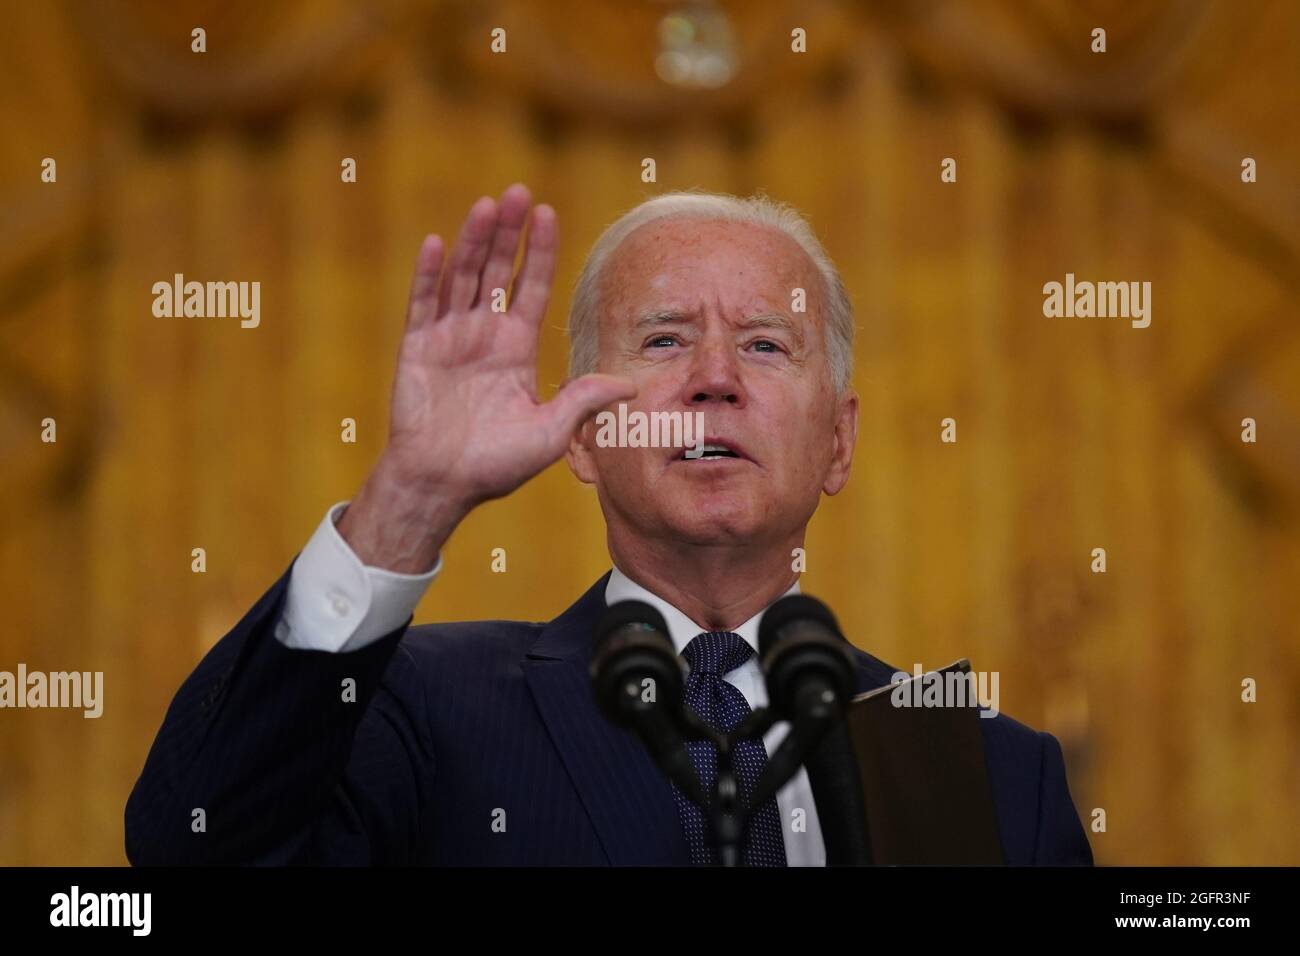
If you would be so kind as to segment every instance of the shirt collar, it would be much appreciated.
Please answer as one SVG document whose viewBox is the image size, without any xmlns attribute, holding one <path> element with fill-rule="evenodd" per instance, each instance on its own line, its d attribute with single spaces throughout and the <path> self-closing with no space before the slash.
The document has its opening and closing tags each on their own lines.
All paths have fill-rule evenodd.
<svg viewBox="0 0 1300 956">
<path fill-rule="evenodd" d="M 640 600 L 656 608 L 663 616 L 668 627 L 669 635 L 676 650 L 680 655 L 692 639 L 709 629 L 697 624 L 682 612 L 628 577 L 615 566 L 607 582 L 605 594 L 607 606 L 625 600 Z M 758 628 L 761 617 L 767 607 L 733 630 L 758 653 Z M 781 597 L 800 593 L 799 583 L 798 579 Z"/>
</svg>

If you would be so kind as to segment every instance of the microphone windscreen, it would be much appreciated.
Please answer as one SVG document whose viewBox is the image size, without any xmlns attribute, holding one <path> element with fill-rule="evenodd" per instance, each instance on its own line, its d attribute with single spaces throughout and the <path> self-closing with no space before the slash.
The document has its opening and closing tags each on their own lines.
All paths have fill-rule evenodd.
<svg viewBox="0 0 1300 956">
<path fill-rule="evenodd" d="M 808 621 L 821 625 L 837 638 L 844 639 L 834 615 L 824 603 L 808 595 L 789 595 L 778 600 L 764 614 L 759 625 L 759 654 L 765 654 L 778 639 L 780 630 L 793 621 Z"/>
<path fill-rule="evenodd" d="M 657 609 L 645 602 L 634 600 L 626 600 L 615 603 L 606 608 L 595 629 L 596 642 L 603 641 L 607 636 L 621 628 L 630 625 L 656 631 L 666 637 L 669 633 L 665 619 Z"/>
</svg>

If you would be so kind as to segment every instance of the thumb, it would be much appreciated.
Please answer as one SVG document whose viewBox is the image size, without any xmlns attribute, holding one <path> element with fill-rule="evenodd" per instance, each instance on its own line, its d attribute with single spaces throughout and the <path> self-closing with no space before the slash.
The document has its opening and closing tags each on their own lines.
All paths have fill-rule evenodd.
<svg viewBox="0 0 1300 956">
<path fill-rule="evenodd" d="M 604 374 L 592 373 L 567 383 L 546 406 L 549 417 L 547 431 L 566 442 L 579 426 L 603 407 L 615 401 L 634 397 L 638 391 L 636 385 L 629 379 Z"/>
</svg>

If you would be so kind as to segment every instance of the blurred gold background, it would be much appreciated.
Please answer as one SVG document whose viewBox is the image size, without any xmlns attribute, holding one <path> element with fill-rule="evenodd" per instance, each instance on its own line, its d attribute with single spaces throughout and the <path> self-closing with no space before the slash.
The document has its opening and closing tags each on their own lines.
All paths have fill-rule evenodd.
<svg viewBox="0 0 1300 956">
<path fill-rule="evenodd" d="M 857 306 L 861 435 L 853 481 L 813 519 L 804 589 L 829 601 L 857 645 L 904 669 L 970 657 L 976 669 L 1001 671 L 1001 710 L 1061 738 L 1081 819 L 1104 807 L 1108 829 L 1088 834 L 1101 864 L 1300 864 L 1300 337 L 1295 309 L 1300 249 L 1299 5 L 1287 2 L 650 2 L 161 2 L 85 1 L 3 5 L 0 269 L 0 670 L 103 670 L 105 715 L 88 721 L 77 711 L 0 710 L 0 864 L 124 864 L 122 809 L 170 698 L 199 658 L 286 568 L 332 502 L 352 496 L 382 446 L 392 369 L 413 258 L 424 232 L 453 236 L 472 200 L 521 179 L 559 212 L 563 254 L 540 362 L 547 395 L 565 376 L 564 312 L 584 254 L 604 226 L 640 199 L 669 189 L 763 190 L 804 210 L 842 271 Z M 607 568 L 603 524 L 592 493 L 559 465 L 464 523 L 416 620 L 553 617 Z M 1042 317 L 1042 285 L 1070 272 L 1082 279 L 1152 281 L 1152 323 Z M 152 283 L 185 278 L 262 282 L 262 321 L 153 318 Z M 958 444 L 939 443 L 940 419 L 958 420 Z M 1258 444 L 1240 442 L 1242 417 L 1258 419 Z M 958 159 L 958 182 L 940 183 L 941 158 Z M 1108 573 L 1090 573 L 1092 548 L 1107 548 Z M 358 420 L 358 444 L 340 442 L 342 418 Z M 494 547 L 507 549 L 509 573 L 489 572 Z M 206 28 L 208 53 L 190 52 L 192 27 Z M 57 159 L 58 183 L 40 182 L 42 158 Z M 1258 703 L 1240 701 L 1242 678 L 1258 680 Z M 358 182 L 340 182 L 342 158 L 357 159 Z M 57 444 L 39 441 L 44 417 L 57 419 Z M 1240 181 L 1244 156 L 1258 161 L 1258 183 Z M 207 573 L 190 572 L 193 547 L 207 549 Z M 656 159 L 658 183 L 641 183 L 642 158 Z M 488 49 L 495 26 L 507 29 L 506 53 Z M 1089 51 L 1096 26 L 1107 29 L 1107 53 Z M 794 28 L 807 30 L 807 53 L 790 52 Z"/>
</svg>

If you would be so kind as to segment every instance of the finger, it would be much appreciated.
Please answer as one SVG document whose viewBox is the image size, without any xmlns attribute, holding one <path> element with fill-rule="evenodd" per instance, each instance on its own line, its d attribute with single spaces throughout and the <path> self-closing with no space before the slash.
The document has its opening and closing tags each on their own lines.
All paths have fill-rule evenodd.
<svg viewBox="0 0 1300 956">
<path fill-rule="evenodd" d="M 482 275 L 475 306 L 490 298 L 496 288 L 506 289 L 513 273 L 521 236 L 531 201 L 531 196 L 526 186 L 517 182 L 506 189 L 499 203 L 499 219 Z"/>
<path fill-rule="evenodd" d="M 492 198 L 484 196 L 475 202 L 468 213 L 447 269 L 442 278 L 437 315 L 440 319 L 452 311 L 464 311 L 470 308 L 477 294 L 480 277 L 497 223 L 497 204 Z"/>
<path fill-rule="evenodd" d="M 541 204 L 533 208 L 528 233 L 527 244 L 520 270 L 513 283 L 510 300 L 512 312 L 528 319 L 536 324 L 541 324 L 548 302 L 555 268 L 558 244 L 558 225 L 555 211 L 549 205 Z"/>
<path fill-rule="evenodd" d="M 633 398 L 637 393 L 637 387 L 630 379 L 592 372 L 566 384 L 545 407 L 549 416 L 547 431 L 561 447 L 566 446 L 569 438 L 580 425 L 597 412 L 614 401 Z"/>
<path fill-rule="evenodd" d="M 440 236 L 430 234 L 424 238 L 417 257 L 408 300 L 406 331 L 412 332 L 436 316 L 438 281 L 444 254 L 444 247 Z"/>
</svg>

